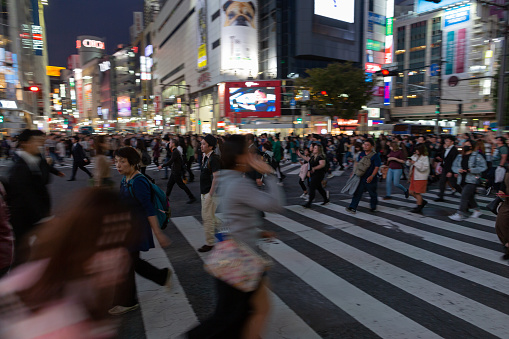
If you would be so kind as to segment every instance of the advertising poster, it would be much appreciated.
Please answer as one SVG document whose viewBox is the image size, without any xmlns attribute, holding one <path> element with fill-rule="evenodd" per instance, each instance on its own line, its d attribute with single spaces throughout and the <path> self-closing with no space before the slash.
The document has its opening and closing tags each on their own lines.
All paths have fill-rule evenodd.
<svg viewBox="0 0 509 339">
<path fill-rule="evenodd" d="M 246 77 L 249 76 L 256 77 L 258 73 L 257 13 L 257 1 L 248 1 L 244 0 L 238 1 L 231 1 L 221 0 L 221 69 L 227 73 Z"/>
<path fill-rule="evenodd" d="M 121 96 L 117 98 L 118 117 L 130 117 L 131 115 L 131 101 L 129 96 Z"/>
<path fill-rule="evenodd" d="M 468 41 L 471 29 L 470 27 L 472 23 L 470 14 L 471 8 L 470 4 L 464 4 L 459 6 L 448 8 L 444 10 L 443 19 L 443 34 L 444 40 L 443 49 L 443 54 L 445 58 L 445 62 L 443 68 L 442 78 L 444 82 L 442 85 L 448 87 L 449 79 L 456 76 L 459 79 L 464 79 L 468 77 L 468 71 L 469 67 L 468 62 L 469 46 Z"/>
<path fill-rule="evenodd" d="M 249 82 L 226 82 L 225 91 L 226 98 L 225 103 L 225 109 L 228 117 L 239 117 L 244 118 L 253 117 L 268 118 L 277 117 L 281 115 L 280 105 L 281 81 L 265 81 Z"/>
<path fill-rule="evenodd" d="M 198 27 L 197 32 L 197 64 L 198 70 L 206 69 L 207 65 L 207 41 L 208 39 L 207 21 L 206 0 L 197 0 L 196 6 L 197 14 L 198 12 L 197 18 L 198 22 L 197 23 Z"/>
</svg>

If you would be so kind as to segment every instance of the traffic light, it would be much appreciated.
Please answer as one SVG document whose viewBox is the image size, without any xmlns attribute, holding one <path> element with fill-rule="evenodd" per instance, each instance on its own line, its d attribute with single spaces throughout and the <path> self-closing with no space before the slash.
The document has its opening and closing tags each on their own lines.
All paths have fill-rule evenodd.
<svg viewBox="0 0 509 339">
<path fill-rule="evenodd" d="M 24 87 L 24 91 L 26 91 L 35 92 L 35 93 L 40 91 L 41 90 L 40 86 L 36 85 L 32 85 L 30 86 Z"/>
<path fill-rule="evenodd" d="M 198 123 L 198 125 L 201 125 L 201 120 L 199 118 Z"/>
<path fill-rule="evenodd" d="M 437 103 L 436 108 L 435 114 L 440 114 L 440 104 L 438 104 Z"/>
<path fill-rule="evenodd" d="M 0 115 L 0 123 L 3 123 L 4 121 L 4 116 L 2 115 Z"/>
<path fill-rule="evenodd" d="M 457 114 L 461 115 L 462 113 L 462 105 L 464 105 L 460 103 L 459 105 L 458 103 Z"/>
<path fill-rule="evenodd" d="M 326 91 L 321 91 L 321 95 L 325 95 L 323 96 L 327 95 L 327 92 Z"/>
<path fill-rule="evenodd" d="M 378 76 L 382 76 L 386 77 L 397 76 L 399 75 L 399 72 L 395 70 L 391 70 L 383 69 L 374 73 L 376 74 L 374 75 Z"/>
</svg>

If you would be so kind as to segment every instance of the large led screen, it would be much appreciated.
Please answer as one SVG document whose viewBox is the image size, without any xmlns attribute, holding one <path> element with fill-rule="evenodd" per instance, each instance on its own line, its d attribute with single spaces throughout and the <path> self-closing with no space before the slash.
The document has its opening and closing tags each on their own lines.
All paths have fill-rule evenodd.
<svg viewBox="0 0 509 339">
<path fill-rule="evenodd" d="M 456 3 L 463 2 L 460 0 L 441 0 L 438 4 L 433 2 L 422 0 L 416 0 L 415 3 L 415 12 L 417 13 L 421 13 L 436 10 L 440 8 L 448 6 Z"/>
<path fill-rule="evenodd" d="M 354 23 L 354 8 L 355 0 L 315 0 L 314 5 L 315 7 L 314 14 L 337 20 L 346 22 L 350 23 Z"/>
<path fill-rule="evenodd" d="M 280 116 L 280 82 L 276 81 L 261 81 L 257 82 L 246 82 L 226 83 L 226 109 L 230 116 L 251 117 L 275 117 Z"/>
</svg>

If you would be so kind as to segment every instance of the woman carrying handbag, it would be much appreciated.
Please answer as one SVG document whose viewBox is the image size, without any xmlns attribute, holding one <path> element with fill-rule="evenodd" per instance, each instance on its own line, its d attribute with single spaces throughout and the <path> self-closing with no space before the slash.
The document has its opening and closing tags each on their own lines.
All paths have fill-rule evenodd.
<svg viewBox="0 0 509 339">
<path fill-rule="evenodd" d="M 257 245 L 258 240 L 270 238 L 275 235 L 271 232 L 265 232 L 258 229 L 263 223 L 260 211 L 279 213 L 282 209 L 284 201 L 283 192 L 277 181 L 272 168 L 258 157 L 248 151 L 248 147 L 245 136 L 240 135 L 233 135 L 228 138 L 224 144 L 224 150 L 222 158 L 223 168 L 220 173 L 220 182 L 219 187 L 221 203 L 223 213 L 223 223 L 228 229 L 228 235 L 231 239 L 223 241 L 217 244 L 209 256 L 218 258 L 222 255 L 218 252 L 222 243 L 237 243 L 238 252 L 248 253 L 254 260 L 260 257 Z M 232 282 L 231 277 L 235 276 L 235 270 L 245 270 L 244 257 L 234 258 L 229 257 L 229 261 L 242 263 L 231 268 L 232 272 L 224 272 L 224 263 L 214 267 L 223 266 L 223 276 L 213 269 L 214 263 L 206 259 L 206 269 L 216 277 L 216 284 L 218 300 L 216 310 L 212 316 L 187 333 L 188 338 L 255 339 L 259 338 L 265 324 L 270 308 L 267 287 L 267 279 L 263 267 L 255 280 L 251 278 L 247 286 L 240 281 L 235 287 L 224 281 Z M 254 181 L 245 176 L 245 173 L 252 170 L 264 174 L 265 190 L 258 189 Z M 252 278 L 251 272 L 247 272 Z"/>
</svg>

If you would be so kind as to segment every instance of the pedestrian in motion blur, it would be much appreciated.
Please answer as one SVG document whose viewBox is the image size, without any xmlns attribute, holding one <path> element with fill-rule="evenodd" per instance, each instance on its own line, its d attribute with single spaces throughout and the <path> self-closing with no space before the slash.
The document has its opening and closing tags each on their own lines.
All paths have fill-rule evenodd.
<svg viewBox="0 0 509 339">
<path fill-rule="evenodd" d="M 5 200 L 6 194 L 3 184 L 0 183 L 0 278 L 7 274 L 13 262 L 14 256 L 14 234 L 11 225 L 9 221 L 9 213 L 7 205 Z"/>
<path fill-rule="evenodd" d="M 27 260 L 27 256 L 29 252 L 29 236 L 36 224 L 51 216 L 51 201 L 47 186 L 50 181 L 50 173 L 61 177 L 65 174 L 48 165 L 45 158 L 40 152 L 44 143 L 44 135 L 41 131 L 25 129 L 19 136 L 19 144 L 20 150 L 16 151 L 14 158 L 14 163 L 9 172 L 6 186 L 7 194 L 7 203 L 9 207 L 10 215 L 10 220 L 15 236 L 16 241 L 15 246 L 15 265 L 21 264 Z"/>
<path fill-rule="evenodd" d="M 326 192 L 322 185 L 322 180 L 324 179 L 326 172 L 326 158 L 323 149 L 322 145 L 315 144 L 311 146 L 313 151 L 311 157 L 307 157 L 299 152 L 298 155 L 304 160 L 309 162 L 309 172 L 310 177 L 309 190 L 309 200 L 302 206 L 306 208 L 310 208 L 315 196 L 317 190 L 322 195 L 323 199 L 322 205 L 325 205 L 329 203 L 329 200 Z"/>
<path fill-rule="evenodd" d="M 454 137 L 448 135 L 444 140 L 444 146 L 440 154 L 436 159 L 441 162 L 442 173 L 440 174 L 439 185 L 439 191 L 438 198 L 435 199 L 436 202 L 441 202 L 445 201 L 443 197 L 445 192 L 447 181 L 450 185 L 456 192 L 461 193 L 462 191 L 461 186 L 459 186 L 452 170 L 452 165 L 458 154 L 458 151 L 454 144 Z"/>
<path fill-rule="evenodd" d="M 71 155 L 73 159 L 73 165 L 71 178 L 67 181 L 76 181 L 76 175 L 78 168 L 85 172 L 91 179 L 93 176 L 85 166 L 91 163 L 86 154 L 84 149 L 79 142 L 79 136 L 72 136 L 72 142 Z"/>
<path fill-rule="evenodd" d="M 474 210 L 470 216 L 477 219 L 481 214 L 480 209 L 475 199 L 475 195 L 477 187 L 479 184 L 482 173 L 487 170 L 487 164 L 485 158 L 476 150 L 476 142 L 472 140 L 466 140 L 463 144 L 462 154 L 458 155 L 453 163 L 452 170 L 457 175 L 457 183 L 462 187 L 462 191 L 459 209 L 455 214 L 449 216 L 449 218 L 456 221 L 460 221 L 467 218 L 470 208 Z"/>
<path fill-rule="evenodd" d="M 274 169 L 250 152 L 245 137 L 241 135 L 233 135 L 228 138 L 224 144 L 222 160 L 224 166 L 221 171 L 220 186 L 220 196 L 222 209 L 224 213 L 224 225 L 228 230 L 228 235 L 234 239 L 241 242 L 257 253 L 258 249 L 257 244 L 258 240 L 274 237 L 274 232 L 261 231 L 257 229 L 262 225 L 262 219 L 260 211 L 279 213 L 284 203 L 283 191 L 277 184 L 277 179 L 274 174 Z M 211 338 L 234 339 L 240 338 L 247 339 L 259 339 L 264 326 L 270 309 L 267 287 L 267 276 L 262 276 L 257 289 L 251 292 L 244 292 L 216 278 L 217 295 L 218 301 L 214 314 L 200 325 L 188 332 L 188 338 L 193 339 Z M 254 170 L 265 175 L 264 181 L 268 191 L 259 190 L 253 180 L 243 175 L 248 171 Z"/>
<path fill-rule="evenodd" d="M 427 201 L 423 199 L 422 194 L 426 193 L 429 174 L 430 172 L 430 165 L 427 148 L 423 142 L 416 147 L 415 154 L 411 157 L 409 161 L 411 165 L 409 177 L 410 177 L 410 181 L 409 194 L 413 196 L 417 201 L 417 206 L 410 212 L 416 213 L 420 213 L 427 203 Z"/>
<path fill-rule="evenodd" d="M 406 161 L 403 152 L 400 148 L 397 142 L 391 142 L 389 146 L 391 152 L 388 154 L 387 161 L 389 169 L 388 169 L 386 185 L 386 196 L 382 199 L 386 200 L 391 199 L 392 186 L 395 186 L 402 190 L 407 199 L 409 195 L 409 190 L 404 187 L 400 182 L 403 170 L 403 167 Z"/>
<path fill-rule="evenodd" d="M 73 204 L 65 209 L 63 215 L 43 224 L 34 231 L 36 238 L 30 257 L 30 261 L 16 268 L 6 277 L 0 281 L 0 338 L 116 338 L 116 323 L 112 322 L 107 312 L 113 300 L 115 289 L 125 278 L 129 265 L 129 256 L 126 248 L 135 236 L 132 221 L 132 214 L 128 206 L 120 203 L 116 193 L 96 188 L 87 188 L 68 201 Z"/>
<path fill-rule="evenodd" d="M 503 201 L 498 210 L 496 222 L 496 232 L 501 242 L 504 247 L 504 251 L 503 260 L 509 260 L 509 173 L 506 173 L 504 180 L 501 185 L 500 191 L 497 194 Z"/>
</svg>

